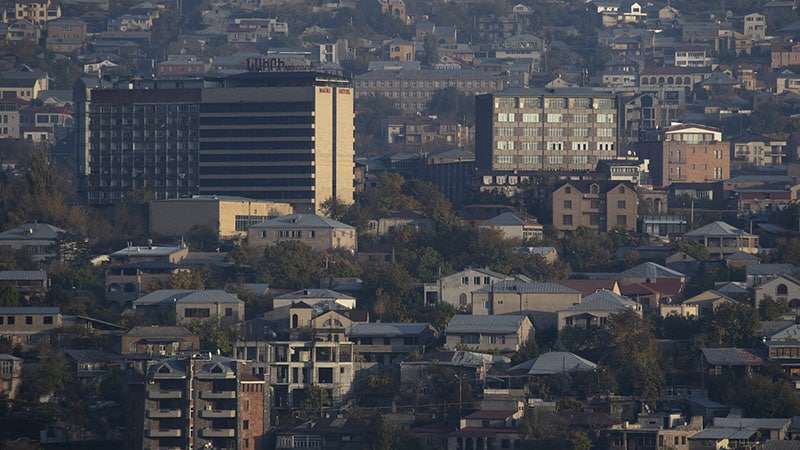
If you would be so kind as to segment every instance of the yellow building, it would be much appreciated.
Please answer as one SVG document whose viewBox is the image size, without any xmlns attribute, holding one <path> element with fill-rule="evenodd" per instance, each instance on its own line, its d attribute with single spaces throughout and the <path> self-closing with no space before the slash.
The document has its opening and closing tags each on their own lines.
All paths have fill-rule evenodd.
<svg viewBox="0 0 800 450">
<path fill-rule="evenodd" d="M 249 226 L 264 222 L 275 217 L 292 214 L 294 208 L 288 203 L 282 203 L 231 196 L 213 196 L 199 195 L 188 198 L 161 200 L 149 202 L 149 229 L 151 234 L 162 236 L 182 236 L 195 227 L 205 227 L 216 233 L 220 239 L 233 239 L 246 237 Z"/>
<path fill-rule="evenodd" d="M 61 6 L 57 1 L 47 0 L 17 0 L 15 4 L 15 16 L 16 20 L 27 20 L 35 24 L 45 23 L 49 21 L 57 19 L 61 17 Z"/>
</svg>

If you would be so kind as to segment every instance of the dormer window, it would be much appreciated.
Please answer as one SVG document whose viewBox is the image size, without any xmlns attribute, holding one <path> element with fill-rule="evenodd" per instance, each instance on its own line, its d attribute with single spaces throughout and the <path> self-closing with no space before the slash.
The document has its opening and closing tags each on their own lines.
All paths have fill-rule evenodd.
<svg viewBox="0 0 800 450">
<path fill-rule="evenodd" d="M 599 192 L 599 186 L 596 184 L 592 184 L 590 187 L 590 193 L 593 194 L 598 194 Z"/>
</svg>

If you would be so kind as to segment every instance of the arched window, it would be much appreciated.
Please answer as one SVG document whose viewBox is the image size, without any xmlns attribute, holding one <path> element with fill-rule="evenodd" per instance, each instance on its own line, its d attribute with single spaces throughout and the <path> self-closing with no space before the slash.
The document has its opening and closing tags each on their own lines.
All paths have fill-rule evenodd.
<svg viewBox="0 0 800 450">
<path fill-rule="evenodd" d="M 791 309 L 800 309 L 800 299 L 796 298 L 794 298 L 789 301 L 789 305 Z"/>
<path fill-rule="evenodd" d="M 292 321 L 292 328 L 296 328 L 298 327 L 299 319 L 297 314 L 294 314 L 293 313 L 291 323 Z"/>
<path fill-rule="evenodd" d="M 650 77 L 650 83 L 651 85 L 655 85 L 656 83 L 656 77 L 652 76 L 654 77 Z"/>
<path fill-rule="evenodd" d="M 674 80 L 673 77 L 668 77 L 667 79 L 667 83 L 671 85 L 674 84 Z"/>
<path fill-rule="evenodd" d="M 643 77 L 641 80 L 641 84 L 645 84 L 644 85 L 648 84 L 648 80 L 649 81 L 647 77 Z"/>
<path fill-rule="evenodd" d="M 459 295 L 459 305 L 462 306 L 467 306 L 468 301 L 467 296 L 467 294 L 463 293 Z"/>
<path fill-rule="evenodd" d="M 779 296 L 784 296 L 788 294 L 788 287 L 784 284 L 779 284 L 776 289 L 776 294 Z"/>
<path fill-rule="evenodd" d="M 595 194 L 599 193 L 599 186 L 596 184 L 592 184 L 590 187 L 590 193 Z"/>
<path fill-rule="evenodd" d="M 665 83 L 665 79 L 664 77 L 660 77 L 659 76 L 658 81 L 660 84 L 664 84 Z"/>
<path fill-rule="evenodd" d="M 684 77 L 684 84 L 689 85 L 691 84 L 691 80 L 690 77 L 686 76 L 688 77 Z"/>
</svg>

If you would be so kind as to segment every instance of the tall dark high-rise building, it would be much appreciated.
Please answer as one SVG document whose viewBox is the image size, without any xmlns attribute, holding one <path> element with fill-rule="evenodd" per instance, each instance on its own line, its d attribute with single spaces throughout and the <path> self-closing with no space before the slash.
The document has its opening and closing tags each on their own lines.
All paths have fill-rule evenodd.
<svg viewBox="0 0 800 450">
<path fill-rule="evenodd" d="M 196 194 L 234 195 L 292 203 L 296 211 L 318 212 L 322 203 L 332 198 L 348 204 L 353 200 L 354 135 L 353 92 L 350 81 L 337 75 L 315 72 L 274 72 L 270 73 L 245 73 L 223 78 L 199 80 L 147 80 L 83 88 L 78 91 L 77 112 L 79 165 L 87 200 L 94 204 L 110 204 L 137 190 L 151 192 L 156 199 L 178 198 Z"/>
</svg>

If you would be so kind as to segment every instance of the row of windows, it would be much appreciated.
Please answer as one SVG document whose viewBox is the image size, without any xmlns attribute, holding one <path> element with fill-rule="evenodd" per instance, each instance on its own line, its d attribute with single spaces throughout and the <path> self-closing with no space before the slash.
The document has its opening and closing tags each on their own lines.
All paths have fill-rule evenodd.
<svg viewBox="0 0 800 450">
<path fill-rule="evenodd" d="M 515 108 L 519 109 L 526 108 L 541 108 L 543 104 L 545 109 L 590 108 L 599 109 L 608 108 L 614 108 L 616 103 L 614 99 L 606 98 L 597 98 L 595 99 L 583 97 L 573 98 L 566 98 L 554 97 L 550 98 L 528 97 L 499 97 L 495 99 L 495 108 Z"/>
<path fill-rule="evenodd" d="M 499 164 L 513 164 L 515 161 L 520 164 L 540 164 L 543 160 L 548 164 L 564 164 L 565 162 L 568 164 L 588 164 L 589 160 L 588 156 L 584 155 L 569 156 L 559 155 L 551 155 L 544 157 L 537 155 L 500 155 L 496 157 L 496 162 Z"/>
<path fill-rule="evenodd" d="M 254 166 L 226 166 L 200 167 L 199 173 L 202 175 L 239 175 L 262 174 L 313 174 L 315 169 L 312 165 L 304 166 Z"/>
<path fill-rule="evenodd" d="M 622 227 L 627 226 L 628 222 L 628 217 L 625 215 L 616 215 L 615 226 Z M 570 226 L 574 225 L 573 216 L 572 214 L 566 214 L 562 216 L 562 224 L 565 226 Z M 597 214 L 589 214 L 589 226 L 598 226 L 600 223 L 600 216 Z"/>
<path fill-rule="evenodd" d="M 590 208 L 598 209 L 600 205 L 599 199 L 590 199 Z M 563 209 L 572 209 L 573 205 L 572 200 L 563 200 Z M 617 200 L 617 209 L 626 209 L 626 204 L 627 206 L 626 200 Z"/>
<path fill-rule="evenodd" d="M 309 150 L 314 148 L 314 143 L 311 139 L 306 141 L 270 141 L 248 142 L 200 142 L 200 150 L 287 150 L 304 149 Z"/>
<path fill-rule="evenodd" d="M 201 116 L 199 122 L 201 126 L 214 126 L 237 125 L 283 125 L 306 124 L 310 124 L 314 122 L 314 118 L 310 115 L 294 116 L 264 116 L 250 117 L 234 116 L 236 117 Z"/>
<path fill-rule="evenodd" d="M 6 324 L 9 325 L 16 325 L 16 316 L 9 316 L 5 317 L 0 315 L 0 325 Z M 53 325 L 53 316 L 44 316 L 42 322 L 43 324 L 48 325 Z M 33 316 L 25 316 L 24 320 L 26 325 L 33 325 Z"/>
<path fill-rule="evenodd" d="M 501 112 L 497 114 L 497 122 L 504 123 L 520 122 L 527 123 L 541 123 L 543 118 L 545 123 L 591 123 L 591 115 L 587 114 L 574 114 L 552 113 L 541 114 L 537 113 L 513 113 Z M 598 113 L 594 115 L 596 123 L 606 123 L 610 124 L 615 123 L 615 113 Z"/>
<path fill-rule="evenodd" d="M 200 158 L 200 163 L 207 162 L 280 162 L 295 161 L 299 162 L 306 161 L 314 161 L 316 156 L 312 153 L 305 152 L 301 153 L 280 153 L 236 154 L 202 154 Z"/>
<path fill-rule="evenodd" d="M 592 129 L 590 128 L 542 128 L 537 127 L 533 128 L 522 128 L 522 137 L 556 137 L 560 138 L 565 137 L 590 138 Z M 495 136 L 500 137 L 515 137 L 515 128 L 511 127 L 495 127 Z M 616 134 L 614 128 L 597 128 L 595 133 L 597 137 L 614 137 Z"/>
<path fill-rule="evenodd" d="M 520 150 L 527 151 L 533 151 L 542 150 L 542 145 L 538 142 L 523 142 L 519 143 L 514 141 L 496 141 L 496 149 L 506 151 Z M 571 142 L 571 151 L 591 151 L 595 150 L 602 151 L 613 151 L 615 147 L 614 142 L 597 142 L 596 146 L 589 142 Z M 562 151 L 566 148 L 563 142 L 545 142 L 543 148 L 549 151 Z"/>
<path fill-rule="evenodd" d="M 200 129 L 200 138 L 226 138 L 275 137 L 309 137 L 314 135 L 314 130 L 310 128 L 281 128 L 237 129 Z"/>
<path fill-rule="evenodd" d="M 456 79 L 452 80 L 368 80 L 360 80 L 356 81 L 356 86 L 362 88 L 427 88 L 436 89 L 448 87 L 471 88 L 477 89 L 480 88 L 492 88 L 498 82 L 493 80 L 459 80 Z"/>
</svg>

